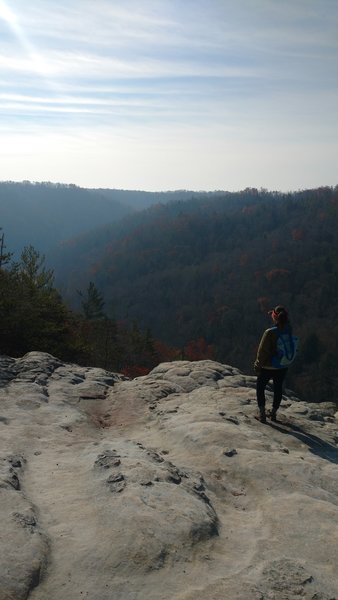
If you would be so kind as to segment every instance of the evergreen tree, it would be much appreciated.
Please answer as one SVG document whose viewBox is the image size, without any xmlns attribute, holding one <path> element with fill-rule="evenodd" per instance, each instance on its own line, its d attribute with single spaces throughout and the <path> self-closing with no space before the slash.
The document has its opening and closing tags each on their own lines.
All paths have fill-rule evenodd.
<svg viewBox="0 0 338 600">
<path fill-rule="evenodd" d="M 98 290 L 93 282 L 91 281 L 88 286 L 85 295 L 79 291 L 79 295 L 83 298 L 81 304 L 84 315 L 86 319 L 91 320 L 103 319 L 105 316 L 103 309 L 105 304 L 102 294 Z"/>
<path fill-rule="evenodd" d="M 6 269 L 0 269 L 0 320 L 1 352 L 15 356 L 34 350 L 49 352 L 58 356 L 68 358 L 75 348 L 72 341 L 76 339 L 72 332 L 73 318 L 70 312 L 63 302 L 61 296 L 53 286 L 53 271 L 44 268 L 44 258 L 30 245 L 23 250 L 20 262 L 11 265 Z"/>
<path fill-rule="evenodd" d="M 21 255 L 21 260 L 18 265 L 16 265 L 17 270 L 22 280 L 30 287 L 38 290 L 51 291 L 54 281 L 54 274 L 52 270 L 46 269 L 44 265 L 45 261 L 45 256 L 40 254 L 31 244 L 30 246 L 25 247 Z"/>
<path fill-rule="evenodd" d="M 6 247 L 5 242 L 5 238 L 4 233 L 1 233 L 2 229 L 0 226 L 0 268 L 1 270 L 2 266 L 8 263 L 12 255 L 11 253 L 6 253 L 5 250 Z"/>
</svg>

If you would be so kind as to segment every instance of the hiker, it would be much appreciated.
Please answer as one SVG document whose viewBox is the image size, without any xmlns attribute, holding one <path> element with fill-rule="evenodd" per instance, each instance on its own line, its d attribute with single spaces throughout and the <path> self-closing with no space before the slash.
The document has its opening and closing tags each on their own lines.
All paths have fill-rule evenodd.
<svg viewBox="0 0 338 600">
<path fill-rule="evenodd" d="M 273 403 L 272 410 L 270 414 L 271 421 L 277 422 L 276 415 L 282 399 L 283 387 L 283 383 L 288 369 L 288 365 L 293 361 L 296 350 L 294 343 L 295 338 L 293 337 L 287 311 L 283 306 L 279 305 L 269 312 L 274 325 L 263 333 L 259 346 L 256 359 L 254 365 L 254 369 L 257 376 L 256 390 L 259 413 L 256 418 L 262 423 L 266 423 L 265 398 L 265 389 L 271 378 L 273 382 Z"/>
</svg>

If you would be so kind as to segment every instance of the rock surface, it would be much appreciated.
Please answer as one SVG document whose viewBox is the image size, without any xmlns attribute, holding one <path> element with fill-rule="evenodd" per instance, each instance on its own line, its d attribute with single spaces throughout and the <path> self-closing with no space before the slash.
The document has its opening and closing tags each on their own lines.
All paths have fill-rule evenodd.
<svg viewBox="0 0 338 600">
<path fill-rule="evenodd" d="M 65 364 L 48 354 L 32 352 L 19 359 L 0 357 L 0 506 L 2 526 L 0 536 L 0 600 L 197 600 L 207 598 L 211 600 L 338 600 L 338 437 L 337 406 L 329 402 L 319 405 L 300 402 L 290 391 L 283 399 L 278 422 L 264 425 L 255 420 L 255 379 L 232 367 L 209 361 L 164 363 L 147 375 L 131 381 L 101 369 Z"/>
</svg>

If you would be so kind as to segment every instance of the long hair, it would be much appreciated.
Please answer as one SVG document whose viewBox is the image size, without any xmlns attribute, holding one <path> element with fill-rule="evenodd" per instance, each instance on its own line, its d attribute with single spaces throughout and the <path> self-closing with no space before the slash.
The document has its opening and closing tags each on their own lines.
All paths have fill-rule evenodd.
<svg viewBox="0 0 338 600">
<path fill-rule="evenodd" d="M 279 327 L 283 329 L 287 326 L 285 325 L 290 325 L 289 316 L 287 311 L 285 307 L 281 305 L 277 305 L 270 313 L 271 315 L 276 322 L 278 327 Z"/>
</svg>

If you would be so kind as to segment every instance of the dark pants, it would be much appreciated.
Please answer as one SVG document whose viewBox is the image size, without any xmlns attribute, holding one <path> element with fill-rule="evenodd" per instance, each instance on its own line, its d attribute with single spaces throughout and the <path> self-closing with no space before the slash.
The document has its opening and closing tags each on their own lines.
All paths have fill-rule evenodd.
<svg viewBox="0 0 338 600">
<path fill-rule="evenodd" d="M 283 382 L 287 372 L 287 368 L 270 370 L 262 368 L 259 373 L 257 377 L 256 391 L 257 393 L 257 400 L 258 406 L 260 410 L 265 410 L 265 390 L 266 386 L 271 378 L 273 381 L 273 389 L 274 393 L 272 410 L 275 412 L 277 411 L 280 405 L 282 399 L 283 387 Z"/>
</svg>

